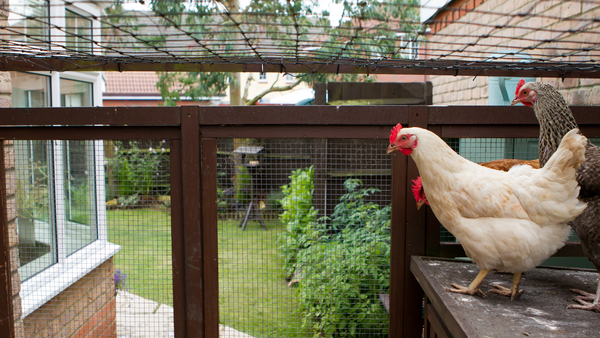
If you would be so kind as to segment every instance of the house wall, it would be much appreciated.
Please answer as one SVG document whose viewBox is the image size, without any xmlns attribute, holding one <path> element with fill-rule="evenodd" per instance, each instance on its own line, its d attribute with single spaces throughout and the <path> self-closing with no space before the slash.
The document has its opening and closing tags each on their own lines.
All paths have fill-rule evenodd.
<svg viewBox="0 0 600 338">
<path fill-rule="evenodd" d="M 3 141 L 5 156 L 4 160 L 5 168 L 7 211 L 7 216 L 9 236 L 9 244 L 11 277 L 15 331 L 15 338 L 24 338 L 23 323 L 21 319 L 22 315 L 22 310 L 20 294 L 20 276 L 17 269 L 20 267 L 18 249 L 19 240 L 16 220 L 17 216 L 16 200 L 15 193 L 16 193 L 14 143 L 11 139 Z M 0 72 L 0 107 L 11 107 L 11 102 L 10 95 L 11 91 L 10 80 L 10 74 L 7 72 Z"/>
<path fill-rule="evenodd" d="M 108 107 L 109 106 L 160 106 L 164 105 L 164 100 L 127 100 L 111 99 L 105 97 L 103 100 L 102 106 Z M 200 106 L 209 105 L 210 101 L 181 101 L 177 102 L 178 107 L 179 106 L 194 105 L 192 106 L 202 105 Z"/>
<path fill-rule="evenodd" d="M 43 337 L 117 337 L 116 326 L 116 293 L 114 285 L 113 264 L 113 257 L 92 271 L 28 316 L 23 319 L 25 335 L 26 338 Z"/>
<path fill-rule="evenodd" d="M 12 293 L 15 333 L 15 338 L 25 338 L 23 327 L 22 316 L 22 310 L 20 294 L 20 277 L 18 271 L 19 266 L 18 243 L 18 234 L 16 220 L 17 216 L 16 207 L 16 199 L 15 194 L 16 190 L 15 179 L 15 167 L 14 144 L 12 140 L 3 141 L 5 157 L 4 159 L 5 171 L 6 192 L 1 192 L 6 194 L 7 208 L 7 216 L 9 236 L 9 246 Z M 0 107 L 12 107 L 11 96 L 12 92 L 11 77 L 9 72 L 0 72 Z M 5 0 L 0 0 L 0 25 L 6 27 L 7 23 L 9 2 Z"/>
<path fill-rule="evenodd" d="M 472 0 L 456 4 L 471 9 L 473 4 L 478 5 L 476 13 L 465 11 L 454 11 L 454 19 L 443 12 L 435 19 L 439 24 L 432 27 L 434 33 L 428 38 L 432 42 L 440 42 L 449 43 L 443 48 L 450 48 L 457 37 L 441 36 L 437 34 L 459 34 L 463 37 L 457 39 L 460 44 L 473 40 L 489 32 L 492 28 L 465 23 L 480 23 L 513 27 L 494 30 L 492 37 L 479 40 L 478 44 L 503 47 L 489 47 L 483 48 L 478 45 L 469 48 L 464 54 L 456 53 L 452 56 L 459 58 L 475 51 L 489 51 L 490 55 L 503 50 L 524 47 L 532 42 L 524 40 L 512 40 L 508 37 L 520 37 L 537 41 L 555 38 L 559 33 L 551 30 L 560 31 L 571 29 L 577 30 L 577 21 L 560 21 L 554 18 L 562 16 L 575 17 L 583 13 L 591 13 L 585 17 L 600 17 L 600 6 L 594 3 L 557 1 L 544 1 L 488 0 L 481 3 L 481 0 Z M 488 78 L 483 76 L 478 77 L 450 76 L 429 76 L 430 80 L 433 84 L 433 104 L 442 105 L 488 105 Z M 538 78 L 537 81 L 547 82 L 556 86 L 570 105 L 600 105 L 600 79 L 572 79 Z M 568 40 L 600 43 L 600 36 L 596 27 L 595 34 L 576 33 L 564 35 L 563 39 Z M 511 19 L 507 16 L 485 14 L 481 12 L 502 13 L 522 13 L 530 11 L 538 15 L 544 15 L 544 18 L 527 16 L 522 17 L 516 16 Z M 570 61 L 578 61 L 587 57 L 584 53 L 569 57 Z M 550 29 L 536 31 L 517 28 L 514 27 L 542 27 Z M 535 53 L 561 53 L 561 50 L 536 50 Z M 445 18 L 451 21 L 447 24 L 442 20 Z M 565 60 L 557 57 L 556 60 Z M 507 37 L 503 39 L 496 36 Z M 515 95 L 509 92 L 509 96 Z"/>
</svg>

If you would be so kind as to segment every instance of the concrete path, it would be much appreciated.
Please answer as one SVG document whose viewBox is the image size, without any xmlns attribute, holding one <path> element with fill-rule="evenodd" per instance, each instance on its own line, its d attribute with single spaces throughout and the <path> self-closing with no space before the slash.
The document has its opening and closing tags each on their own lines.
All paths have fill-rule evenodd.
<svg viewBox="0 0 600 338">
<path fill-rule="evenodd" d="M 124 291 L 119 291 L 117 297 L 117 338 L 170 338 L 174 337 L 173 314 L 173 307 L 158 303 Z M 220 337 L 225 338 L 254 338 L 249 335 L 229 327 L 219 325 Z"/>
</svg>

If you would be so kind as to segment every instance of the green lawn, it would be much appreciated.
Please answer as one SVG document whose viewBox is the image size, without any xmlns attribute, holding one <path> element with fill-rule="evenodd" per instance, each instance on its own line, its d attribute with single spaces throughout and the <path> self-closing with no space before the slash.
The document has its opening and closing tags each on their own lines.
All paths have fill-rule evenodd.
<svg viewBox="0 0 600 338">
<path fill-rule="evenodd" d="M 128 210 L 111 210 L 107 211 L 108 238 L 110 242 L 121 245 L 121 249 L 114 259 L 114 269 L 126 274 L 129 291 L 135 294 L 164 304 L 173 305 L 172 294 L 172 261 L 170 219 L 170 214 L 164 211 L 147 209 L 132 209 Z"/>
<path fill-rule="evenodd" d="M 276 244 L 278 234 L 285 230 L 284 226 L 275 221 L 267 221 L 268 231 L 263 230 L 256 221 L 251 221 L 243 232 L 238 226 L 239 221 L 219 221 L 219 281 L 220 297 L 219 302 L 221 323 L 256 337 L 311 337 L 302 331 L 301 326 L 302 322 L 301 314 L 297 313 L 298 306 L 294 293 L 294 289 L 288 287 L 282 268 L 282 259 Z"/>
<path fill-rule="evenodd" d="M 276 221 L 267 221 L 268 231 L 264 230 L 252 220 L 243 232 L 237 227 L 238 221 L 219 221 L 219 287 L 220 323 L 257 337 L 310 337 L 301 330 L 301 316 L 297 311 L 298 305 L 295 298 L 293 288 L 288 288 L 281 268 L 282 260 L 277 248 L 277 237 L 285 228 Z M 165 304 L 172 305 L 171 247 L 170 214 L 164 211 L 145 209 L 107 211 L 109 242 L 121 245 L 121 250 L 114 258 L 115 269 L 127 274 L 128 290 L 137 295 Z"/>
</svg>

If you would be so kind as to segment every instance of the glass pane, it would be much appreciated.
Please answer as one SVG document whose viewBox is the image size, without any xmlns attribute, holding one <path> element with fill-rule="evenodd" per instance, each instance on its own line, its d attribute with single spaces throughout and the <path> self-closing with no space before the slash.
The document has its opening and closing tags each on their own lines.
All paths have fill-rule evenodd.
<svg viewBox="0 0 600 338">
<path fill-rule="evenodd" d="M 52 182 L 51 169 L 48 165 L 51 161 L 52 148 L 48 141 L 15 141 L 15 156 L 16 160 L 15 167 L 17 183 L 16 200 L 17 200 L 19 244 L 19 256 L 21 265 L 19 269 L 23 282 L 56 262 L 56 232 L 51 211 Z"/>
<path fill-rule="evenodd" d="M 10 11 L 8 19 L 8 24 L 16 33 L 12 34 L 8 33 L 8 39 L 15 41 L 25 42 L 30 46 L 35 46 L 44 48 L 48 48 L 49 34 L 49 12 L 48 1 L 44 0 L 10 0 Z"/>
<path fill-rule="evenodd" d="M 95 189 L 94 178 L 95 176 L 93 156 L 94 156 L 93 141 L 66 141 L 63 143 L 64 197 L 65 201 L 64 205 L 66 228 L 66 254 L 69 255 L 73 253 L 97 239 L 97 232 L 95 208 Z"/>
<path fill-rule="evenodd" d="M 84 17 L 69 10 L 65 10 L 66 24 L 66 36 L 67 48 L 81 52 L 90 52 L 92 45 L 91 41 L 92 39 L 92 21 Z"/>
<path fill-rule="evenodd" d="M 91 95 L 92 91 L 92 84 L 90 83 L 65 79 L 60 78 L 61 94 L 61 107 L 73 107 L 92 106 L 92 99 Z"/>
<path fill-rule="evenodd" d="M 50 77 L 41 75 L 21 72 L 11 72 L 12 91 L 11 98 L 13 107 L 46 107 L 50 106 Z"/>
</svg>

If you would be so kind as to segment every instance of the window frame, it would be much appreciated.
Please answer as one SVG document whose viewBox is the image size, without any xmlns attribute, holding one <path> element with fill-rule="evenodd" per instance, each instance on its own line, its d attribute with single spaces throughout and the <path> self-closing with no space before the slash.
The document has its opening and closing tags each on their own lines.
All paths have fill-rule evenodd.
<svg viewBox="0 0 600 338">
<path fill-rule="evenodd" d="M 45 13 L 47 20 L 39 27 L 43 27 L 45 30 L 45 34 L 43 39 L 36 38 L 34 44 L 39 48 L 51 49 L 51 31 L 52 27 L 51 22 L 51 5 L 50 0 L 41 0 L 41 2 L 45 3 Z M 7 24 L 7 26 L 11 27 L 11 21 L 16 19 L 11 19 L 10 16 L 11 13 L 18 16 L 23 17 L 23 20 L 31 20 L 16 11 L 13 12 L 9 7 L 9 14 Z M 13 0 L 8 4 L 14 6 L 30 6 L 27 0 L 19 0 L 15 1 Z M 39 28 L 30 28 L 28 24 L 23 27 L 26 31 L 23 33 L 29 35 L 29 29 L 41 29 Z M 27 45 L 31 43 L 31 41 L 24 40 L 26 41 L 20 41 L 18 42 Z"/>
<path fill-rule="evenodd" d="M 259 73 L 259 75 L 258 82 L 261 83 L 266 83 L 268 82 L 267 73 Z"/>
<path fill-rule="evenodd" d="M 75 5 L 65 6 L 65 28 L 64 32 L 65 36 L 65 46 L 66 48 L 75 52 L 80 52 L 84 53 L 93 54 L 94 46 L 94 21 L 90 15 L 90 14 L 83 10 L 74 6 Z M 78 17 L 78 19 L 83 20 L 89 23 L 89 27 L 85 28 L 89 30 L 89 42 L 85 42 L 85 41 L 80 44 L 78 41 L 79 37 L 74 36 L 76 42 L 68 42 L 66 38 L 72 35 L 79 35 L 78 29 L 83 28 L 78 25 L 75 29 L 75 32 L 70 32 L 70 29 L 68 29 L 66 24 L 67 18 L 67 13 L 71 13 Z M 74 46 L 70 45 L 74 43 Z"/>
<path fill-rule="evenodd" d="M 64 211 L 66 207 L 64 184 L 64 140 L 50 140 L 52 151 L 48 163 L 52 163 L 52 172 L 53 190 L 50 197 L 51 224 L 56 241 L 56 262 L 21 283 L 20 297 L 21 296 L 23 319 L 88 273 L 116 254 L 120 249 L 119 245 L 108 242 L 105 196 L 106 196 L 104 159 L 104 140 L 90 140 L 93 151 L 92 157 L 94 172 L 93 188 L 95 201 L 94 206 L 95 221 L 97 238 L 71 254 L 67 256 L 66 239 L 67 217 Z M 53 107 L 60 107 L 61 85 L 61 79 L 83 82 L 90 84 L 90 96 L 91 106 L 101 101 L 102 94 L 101 89 L 102 78 L 100 73 L 90 73 L 26 72 L 33 74 L 50 77 L 50 91 L 49 104 Z"/>
</svg>

